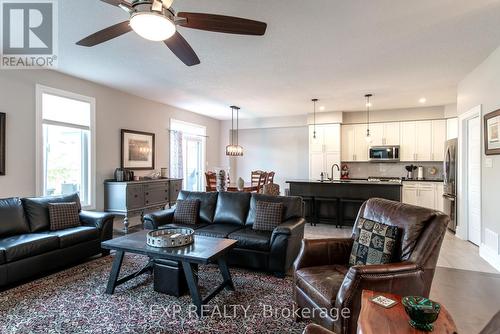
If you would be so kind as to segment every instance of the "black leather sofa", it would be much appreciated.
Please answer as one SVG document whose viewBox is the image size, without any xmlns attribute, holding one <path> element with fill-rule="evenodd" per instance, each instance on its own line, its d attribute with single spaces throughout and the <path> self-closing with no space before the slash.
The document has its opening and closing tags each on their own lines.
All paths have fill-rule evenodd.
<svg viewBox="0 0 500 334">
<path fill-rule="evenodd" d="M 304 233 L 305 221 L 303 217 L 303 206 L 302 199 L 298 197 L 279 197 L 248 193 L 212 192 L 192 192 L 182 191 L 179 195 L 178 200 L 201 200 L 198 225 L 178 225 L 173 222 L 175 208 L 150 214 L 144 217 L 144 225 L 146 229 L 156 229 L 168 227 L 189 227 L 195 230 L 196 235 L 214 237 L 234 239 L 238 241 L 236 248 L 229 253 L 228 262 L 231 265 L 261 270 L 271 272 L 282 278 L 292 265 L 299 252 Z M 273 231 L 258 231 L 251 229 L 255 219 L 256 201 L 282 202 L 284 206 L 283 222 Z"/>
<path fill-rule="evenodd" d="M 16 198 L 0 199 L 0 288 L 67 265 L 101 253 L 106 256 L 109 252 L 100 248 L 101 241 L 112 239 L 112 232 L 114 216 L 106 213 L 89 212 L 81 211 L 80 216 L 81 226 L 55 231 L 49 231 L 48 203 L 73 202 L 79 201 L 77 194 L 63 196 L 36 198 Z"/>
</svg>

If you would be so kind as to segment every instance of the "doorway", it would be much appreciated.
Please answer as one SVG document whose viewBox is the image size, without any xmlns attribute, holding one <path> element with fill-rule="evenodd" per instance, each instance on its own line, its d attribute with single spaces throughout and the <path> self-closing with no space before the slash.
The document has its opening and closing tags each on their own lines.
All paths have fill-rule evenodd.
<svg viewBox="0 0 500 334">
<path fill-rule="evenodd" d="M 458 189 L 458 205 L 459 209 L 458 216 L 459 225 L 457 228 L 457 235 L 463 239 L 468 240 L 474 244 L 479 246 L 481 243 L 481 161 L 482 157 L 481 152 L 481 106 L 477 106 L 459 117 L 460 126 L 459 129 L 459 168 Z"/>
</svg>

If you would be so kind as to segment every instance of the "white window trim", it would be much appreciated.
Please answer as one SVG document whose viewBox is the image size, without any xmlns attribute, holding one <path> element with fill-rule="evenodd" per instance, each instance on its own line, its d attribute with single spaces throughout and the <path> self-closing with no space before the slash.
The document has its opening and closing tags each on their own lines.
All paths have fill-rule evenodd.
<svg viewBox="0 0 500 334">
<path fill-rule="evenodd" d="M 42 85 L 38 84 L 36 86 L 36 127 L 35 131 L 36 151 L 36 174 L 35 178 L 36 182 L 36 196 L 43 196 L 43 185 L 44 181 L 43 168 L 43 132 L 42 128 L 43 124 L 42 109 L 42 96 L 44 93 L 81 101 L 90 104 L 90 133 L 90 147 L 91 151 L 90 158 L 91 159 L 90 168 L 90 205 L 82 207 L 85 210 L 95 210 L 96 206 L 96 102 L 95 98 L 82 95 Z M 64 125 L 62 122 L 49 121 L 45 121 L 45 123 Z M 70 127 L 78 128 L 79 125 L 71 124 Z"/>
</svg>

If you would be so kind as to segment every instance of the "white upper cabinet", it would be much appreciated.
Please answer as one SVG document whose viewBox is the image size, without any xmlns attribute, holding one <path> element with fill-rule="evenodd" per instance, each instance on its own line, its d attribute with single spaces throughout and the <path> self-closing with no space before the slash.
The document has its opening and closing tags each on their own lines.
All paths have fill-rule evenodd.
<svg viewBox="0 0 500 334">
<path fill-rule="evenodd" d="M 416 124 L 415 150 L 415 156 L 414 161 L 432 161 L 432 121 L 417 121 Z"/>
<path fill-rule="evenodd" d="M 445 140 L 446 140 L 446 121 L 442 120 L 437 120 L 433 121 L 401 122 L 400 141 L 401 141 L 400 156 L 400 161 L 443 161 Z"/>
<path fill-rule="evenodd" d="M 342 138 L 341 155 L 342 161 L 349 162 L 363 162 L 369 160 L 369 146 L 400 146 L 400 160 L 404 162 L 433 161 L 443 161 L 444 157 L 444 148 L 447 135 L 447 120 L 436 120 L 432 121 L 419 121 L 378 123 L 370 124 L 370 132 L 372 139 L 370 145 L 365 140 L 367 124 L 345 125 L 342 126 Z"/>
<path fill-rule="evenodd" d="M 400 123 L 398 122 L 393 122 L 391 123 L 384 123 L 384 132 L 383 145 L 393 145 L 395 146 L 400 145 Z"/>
<path fill-rule="evenodd" d="M 337 163 L 340 167 L 341 158 L 340 153 L 341 133 L 340 124 L 333 124 L 329 125 L 316 125 L 316 138 L 313 138 L 314 132 L 314 126 L 309 126 L 309 177 L 312 179 L 319 179 L 321 174 L 324 173 L 326 179 L 327 174 L 331 178 L 331 166 Z M 340 173 L 336 169 L 334 178 L 340 178 Z"/>
<path fill-rule="evenodd" d="M 402 122 L 401 126 L 400 149 L 400 161 L 416 161 L 415 153 L 416 155 L 416 145 L 415 141 L 416 135 L 416 122 Z"/>
<path fill-rule="evenodd" d="M 396 146 L 400 144 L 400 122 L 392 122 L 390 123 L 380 123 L 370 124 L 370 132 L 372 139 L 371 146 L 389 146 L 394 145 Z"/>
<path fill-rule="evenodd" d="M 447 133 L 447 125 L 446 120 L 436 120 L 432 122 L 432 154 L 431 161 L 444 161 L 444 154 L 445 144 Z"/>
<path fill-rule="evenodd" d="M 375 123 L 377 124 L 370 124 L 370 133 L 372 140 L 370 145 L 373 146 L 383 146 L 384 144 L 384 134 L 385 128 L 384 124 L 380 123 Z"/>
<path fill-rule="evenodd" d="M 368 161 L 368 152 L 369 146 L 366 140 L 366 134 L 367 126 L 364 124 L 357 124 L 353 125 L 342 125 L 342 161 L 351 162 L 361 162 Z"/>
</svg>

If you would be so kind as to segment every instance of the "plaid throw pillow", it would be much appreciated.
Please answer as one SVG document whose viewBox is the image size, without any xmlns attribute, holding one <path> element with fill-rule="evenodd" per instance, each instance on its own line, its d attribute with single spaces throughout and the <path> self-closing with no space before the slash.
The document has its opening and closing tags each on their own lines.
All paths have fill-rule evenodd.
<svg viewBox="0 0 500 334">
<path fill-rule="evenodd" d="M 174 214 L 174 223 L 179 224 L 193 224 L 191 225 L 197 224 L 198 220 L 199 213 L 200 207 L 200 200 L 178 200 Z"/>
<path fill-rule="evenodd" d="M 276 227 L 282 223 L 283 213 L 284 208 L 282 203 L 276 203 L 260 201 L 257 201 L 256 205 L 255 220 L 252 228 L 255 230 L 266 231 L 273 231 Z"/>
<path fill-rule="evenodd" d="M 357 227 L 359 232 L 354 242 L 350 257 L 349 264 L 350 266 L 359 265 L 367 265 L 386 264 L 392 262 L 399 230 L 397 226 L 392 226 L 372 221 L 367 219 L 361 218 Z"/>
<path fill-rule="evenodd" d="M 68 228 L 81 226 L 79 215 L 79 207 L 78 203 L 74 202 L 70 202 L 68 203 L 49 203 L 48 205 L 50 221 L 50 230 L 55 231 L 64 229 Z"/>
</svg>

